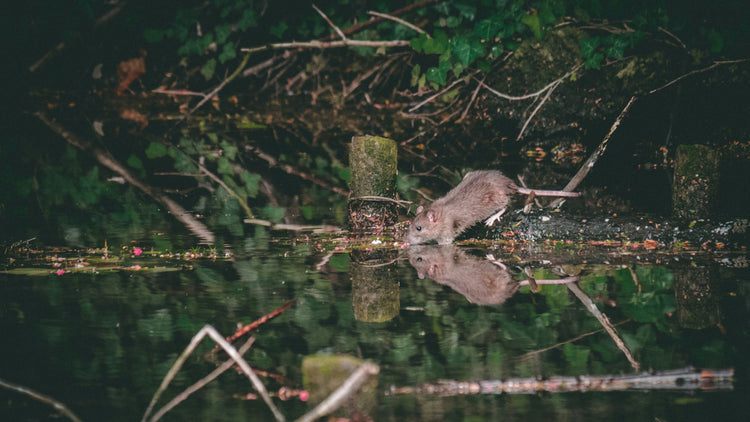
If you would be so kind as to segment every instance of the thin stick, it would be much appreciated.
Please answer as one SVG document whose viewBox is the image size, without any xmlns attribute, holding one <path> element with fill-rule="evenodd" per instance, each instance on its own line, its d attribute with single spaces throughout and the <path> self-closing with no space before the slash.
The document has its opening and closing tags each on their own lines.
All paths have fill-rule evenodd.
<svg viewBox="0 0 750 422">
<path fill-rule="evenodd" d="M 44 394 L 38 392 L 30 388 L 13 383 L 0 379 L 0 386 L 5 387 L 6 388 L 28 396 L 39 401 L 50 405 L 74 422 L 81 422 L 81 419 L 76 416 L 67 406 L 55 399 Z"/>
<path fill-rule="evenodd" d="M 462 79 L 457 79 L 444 89 L 429 97 L 423 101 L 414 106 L 407 111 L 410 113 L 420 108 L 451 89 L 456 85 L 464 81 L 463 77 Z"/>
<path fill-rule="evenodd" d="M 482 81 L 479 83 L 489 91 L 499 97 L 502 98 L 513 101 L 523 100 L 525 99 L 537 97 L 549 89 L 553 86 L 555 86 L 571 75 L 583 65 L 578 64 L 568 72 L 559 78 L 551 82 L 547 85 L 538 91 L 534 93 L 521 96 L 511 96 L 507 94 L 504 94 L 492 88 L 487 85 Z"/>
<path fill-rule="evenodd" d="M 244 150 L 252 152 L 265 161 L 272 167 L 277 167 L 289 174 L 292 174 L 325 188 L 344 196 L 348 196 L 349 192 L 342 188 L 334 186 L 327 182 L 319 179 L 313 175 L 303 172 L 288 164 L 279 163 L 275 158 L 256 147 L 250 145 L 246 145 Z"/>
<path fill-rule="evenodd" d="M 558 80 L 552 85 L 547 90 L 545 97 L 541 100 L 537 106 L 529 116 L 523 126 L 516 139 L 517 142 L 521 140 L 526 129 L 528 125 L 533 118 L 545 102 L 547 101 L 551 94 L 561 82 Z"/>
<path fill-rule="evenodd" d="M 554 345 L 550 346 L 540 349 L 528 352 L 524 354 L 517 357 L 518 360 L 522 360 L 536 354 L 539 354 L 551 350 L 555 349 L 566 344 L 572 343 L 587 337 L 604 331 L 604 328 L 602 328 L 597 330 L 586 333 L 580 335 Z M 612 325 L 616 327 L 631 321 L 631 319 L 629 318 Z"/>
<path fill-rule="evenodd" d="M 183 120 L 191 115 L 204 104 L 210 100 L 215 96 L 230 82 L 238 76 L 249 60 L 250 54 L 246 54 L 239 66 L 235 70 L 230 76 L 225 79 L 213 90 L 208 94 L 192 109 L 184 116 Z"/>
<path fill-rule="evenodd" d="M 327 15 L 320 10 L 317 6 L 313 4 L 312 6 L 323 18 L 336 32 L 345 42 L 347 38 L 341 30 L 341 29 L 336 26 L 327 16 Z"/>
<path fill-rule="evenodd" d="M 747 57 L 746 59 L 742 59 L 729 61 L 716 61 L 711 65 L 705 68 L 694 70 L 683 75 L 675 79 L 664 85 L 649 92 L 649 94 L 653 94 L 666 88 L 690 76 L 708 71 L 712 69 L 721 65 L 741 63 L 745 62 L 750 61 Z"/>
<path fill-rule="evenodd" d="M 620 114 L 615 120 L 606 136 L 597 148 L 583 164 L 576 174 L 563 189 L 563 191 L 573 191 L 582 181 L 587 175 L 601 156 L 603 155 L 613 134 L 617 129 L 630 108 L 637 99 L 637 96 L 632 96 Z M 565 199 L 558 198 L 551 203 L 549 207 L 558 207 Z"/>
<path fill-rule="evenodd" d="M 149 422 L 156 422 L 168 412 L 195 392 L 199 390 L 212 381 L 224 372 L 236 364 L 232 359 L 228 359 L 208 375 L 187 388 L 156 412 Z M 240 355 L 244 355 L 248 351 L 255 341 L 255 338 L 251 336 L 240 348 L 238 351 Z"/>
<path fill-rule="evenodd" d="M 466 108 L 459 119 L 461 121 L 463 121 L 466 117 L 472 105 L 476 99 L 477 96 L 482 87 L 482 85 L 486 79 L 489 73 L 490 72 L 486 73 L 480 83 L 478 83 L 477 87 L 474 91 L 470 100 L 468 103 Z"/>
<path fill-rule="evenodd" d="M 225 183 L 219 178 L 203 166 L 199 164 L 198 166 L 200 171 L 202 172 L 221 186 L 233 197 L 235 198 L 246 213 L 249 219 L 254 219 L 254 216 L 251 210 L 245 201 Z"/>
<path fill-rule="evenodd" d="M 199 221 L 173 200 L 135 177 L 130 171 L 121 164 L 108 152 L 88 141 L 78 137 L 50 118 L 43 112 L 38 112 L 34 115 L 70 144 L 93 155 L 100 164 L 123 177 L 128 183 L 150 196 L 155 200 L 165 206 L 169 212 L 195 235 L 205 243 L 213 244 L 215 236 L 203 223 Z"/>
<path fill-rule="evenodd" d="M 226 338 L 227 342 L 231 342 L 246 334 L 261 325 L 274 318 L 290 307 L 295 301 L 295 299 L 291 299 L 282 306 L 263 316 L 252 323 L 244 326 L 237 330 L 233 335 Z"/>
<path fill-rule="evenodd" d="M 298 422 L 311 422 L 333 412 L 342 405 L 347 398 L 358 390 L 370 376 L 376 376 L 379 372 L 379 366 L 368 362 L 365 362 L 354 371 L 341 386 L 332 393 L 322 402 L 312 410 L 295 421 Z"/>
<path fill-rule="evenodd" d="M 574 283 L 567 284 L 567 286 L 584 305 L 589 312 L 596 317 L 613 340 L 619 349 L 623 352 L 635 371 L 639 371 L 640 367 L 640 363 L 635 360 L 630 350 L 621 338 L 614 327 L 605 314 L 604 314 L 597 308 L 595 303 L 582 291 L 578 285 Z"/>
<path fill-rule="evenodd" d="M 309 48 L 325 49 L 347 47 L 404 47 L 410 44 L 410 40 L 394 40 L 378 41 L 356 40 L 347 39 L 338 41 L 319 41 L 315 40 L 303 42 L 296 42 L 276 43 L 250 48 L 242 48 L 241 51 L 247 53 L 252 53 L 269 50 L 282 49 Z"/>
<path fill-rule="evenodd" d="M 386 14 L 373 11 L 366 12 L 370 15 L 379 17 L 385 19 L 394 21 L 403 25 L 421 34 L 425 34 L 428 39 L 433 38 L 422 29 L 402 19 Z"/>
<path fill-rule="evenodd" d="M 152 399 L 141 421 L 145 422 L 153 409 L 158 399 L 179 371 L 187 358 L 195 349 L 202 340 L 207 335 L 222 347 L 227 354 L 235 361 L 245 375 L 247 375 L 254 387 L 258 392 L 269 407 L 277 420 L 281 422 L 285 421 L 284 417 L 273 403 L 265 387 L 252 369 L 233 346 L 226 341 L 211 325 L 205 325 L 191 340 L 189 344 L 183 352 L 177 359 L 163 380 L 159 388 Z"/>
</svg>

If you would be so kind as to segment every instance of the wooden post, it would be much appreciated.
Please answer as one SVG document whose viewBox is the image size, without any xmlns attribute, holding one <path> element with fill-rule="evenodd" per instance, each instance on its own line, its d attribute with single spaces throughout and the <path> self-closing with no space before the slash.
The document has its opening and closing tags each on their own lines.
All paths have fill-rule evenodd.
<svg viewBox="0 0 750 422">
<path fill-rule="evenodd" d="M 397 172 L 397 151 L 396 144 L 393 140 L 376 136 L 354 136 L 352 140 L 349 163 L 351 172 L 350 190 L 351 194 L 348 205 L 348 219 L 350 231 L 363 233 L 368 232 L 380 233 L 384 228 L 393 226 L 397 221 L 398 212 L 395 197 L 396 193 L 395 184 Z"/>
<path fill-rule="evenodd" d="M 680 145 L 677 149 L 676 155 L 673 188 L 673 215 L 680 220 L 692 220 L 709 218 L 714 210 L 713 206 L 716 202 L 718 190 L 719 170 L 719 154 L 713 148 L 703 145 Z"/>
</svg>

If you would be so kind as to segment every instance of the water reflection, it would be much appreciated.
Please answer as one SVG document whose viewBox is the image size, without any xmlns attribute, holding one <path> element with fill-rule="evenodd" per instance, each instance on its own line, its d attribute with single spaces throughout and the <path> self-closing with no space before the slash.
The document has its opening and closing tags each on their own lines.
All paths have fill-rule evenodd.
<svg viewBox="0 0 750 422">
<path fill-rule="evenodd" d="M 511 270 L 500 261 L 489 255 L 484 259 L 467 254 L 466 251 L 454 245 L 440 245 L 436 246 L 427 245 L 423 246 L 411 246 L 408 252 L 409 262 L 417 271 L 418 277 L 423 280 L 426 276 L 441 284 L 448 286 L 466 298 L 469 302 L 479 305 L 500 305 L 516 293 L 521 285 L 531 285 L 533 291 L 536 284 L 562 284 L 577 281 L 579 277 L 567 277 L 555 280 L 537 280 L 531 277 L 525 280 L 516 280 Z"/>
<path fill-rule="evenodd" d="M 443 379 L 473 381 L 564 376 L 636 374 L 625 351 L 613 340 L 618 336 L 641 367 L 661 371 L 687 367 L 736 368 L 738 380 L 748 379 L 750 284 L 747 272 L 694 261 L 665 265 L 663 255 L 628 255 L 612 249 L 537 252 L 492 250 L 503 262 L 492 261 L 468 248 L 452 246 L 421 246 L 404 251 L 384 250 L 333 251 L 340 243 L 276 238 L 259 228 L 254 235 L 233 246 L 232 258 L 157 261 L 145 246 L 142 256 L 125 255 L 121 268 L 142 267 L 138 270 L 95 269 L 98 263 L 57 276 L 50 261 L 20 258 L 0 274 L 0 328 L 10 343 L 0 350 L 0 377 L 35 389 L 64 402 L 85 420 L 138 420 L 171 364 L 200 328 L 209 323 L 225 335 L 294 299 L 294 305 L 261 327 L 255 344 L 245 357 L 255 368 L 285 376 L 289 388 L 301 388 L 301 364 L 307 356 L 324 353 L 361 357 L 380 365 L 378 402 L 371 415 L 374 420 L 497 419 L 502 415 L 531 422 L 576 416 L 576 420 L 629 419 L 701 420 L 707 414 L 733 421 L 750 410 L 743 390 L 687 397 L 673 393 L 562 394 L 481 397 L 387 396 L 391 386 L 417 386 Z M 172 411 L 173 420 L 273 420 L 261 401 L 240 401 L 232 397 L 252 391 L 246 380 L 231 371 Z M 44 420 L 50 409 L 0 389 L 0 420 Z M 185 387 L 215 368 L 197 355 L 186 362 L 174 388 Z M 556 286 L 541 286 L 544 281 L 571 281 L 547 269 L 555 266 L 574 272 L 565 262 L 577 264 L 577 282 Z M 310 410 L 307 403 L 291 400 L 276 405 L 290 418 Z M 607 316 L 617 333 L 608 333 L 594 308 Z M 277 380 L 264 379 L 269 391 L 280 391 Z M 535 269 L 532 277 L 517 268 L 518 262 Z M 526 293 L 533 281 L 541 287 L 536 294 Z M 86 264 L 83 253 L 76 260 Z M 214 345 L 201 345 L 205 352 Z"/>
</svg>

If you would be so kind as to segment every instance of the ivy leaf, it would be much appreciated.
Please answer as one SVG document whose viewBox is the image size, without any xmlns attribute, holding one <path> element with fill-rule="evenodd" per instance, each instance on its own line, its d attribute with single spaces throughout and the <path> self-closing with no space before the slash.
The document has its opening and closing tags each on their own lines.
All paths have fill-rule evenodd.
<svg viewBox="0 0 750 422">
<path fill-rule="evenodd" d="M 479 39 L 475 38 L 470 40 L 462 36 L 455 36 L 451 41 L 453 55 L 462 63 L 464 67 L 468 66 L 478 58 L 485 54 L 485 46 Z"/>
<path fill-rule="evenodd" d="M 504 23 L 501 19 L 495 18 L 491 18 L 489 19 L 485 19 L 479 22 L 475 25 L 474 32 L 479 38 L 484 40 L 489 41 L 493 40 L 504 27 Z"/>
<path fill-rule="evenodd" d="M 246 8 L 243 13 L 242 17 L 240 19 L 237 23 L 238 30 L 244 31 L 252 27 L 257 26 L 257 22 L 255 18 L 255 11 L 251 8 Z"/>
<path fill-rule="evenodd" d="M 428 81 L 435 83 L 439 85 L 444 85 L 446 81 L 446 77 L 447 71 L 441 69 L 437 67 L 430 67 L 426 73 L 426 77 Z"/>
<path fill-rule="evenodd" d="M 220 157 L 217 161 L 218 166 L 217 167 L 217 172 L 220 174 L 225 175 L 232 174 L 233 171 L 231 163 L 226 157 Z"/>
<path fill-rule="evenodd" d="M 260 175 L 253 173 L 251 173 L 245 170 L 240 174 L 240 177 L 245 184 L 245 189 L 250 197 L 254 199 L 257 195 L 259 190 Z"/>
<path fill-rule="evenodd" d="M 600 69 L 600 64 L 604 57 L 604 53 L 595 53 L 585 61 L 585 67 L 587 68 Z"/>
<path fill-rule="evenodd" d="M 223 24 L 217 25 L 214 31 L 216 35 L 215 37 L 217 44 L 225 44 L 228 38 L 231 33 L 231 25 L 227 23 Z"/>
<path fill-rule="evenodd" d="M 160 158 L 167 154 L 167 148 L 163 145 L 159 143 L 153 142 L 150 143 L 145 152 L 147 158 L 151 159 Z"/>
<path fill-rule="evenodd" d="M 594 37 L 590 38 L 581 40 L 581 55 L 585 58 L 589 58 L 593 56 L 594 52 L 599 45 L 601 41 L 599 37 Z"/>
<path fill-rule="evenodd" d="M 211 79 L 213 76 L 215 72 L 216 66 L 216 59 L 212 58 L 201 68 L 201 73 L 207 81 Z"/>
<path fill-rule="evenodd" d="M 532 14 L 527 14 L 521 18 L 521 22 L 524 24 L 530 29 L 537 39 L 542 40 L 542 33 L 541 26 L 538 14 L 536 10 Z"/>
<path fill-rule="evenodd" d="M 284 35 L 288 28 L 288 26 L 284 21 L 280 21 L 280 22 L 276 24 L 271 26 L 269 29 L 269 33 L 274 36 L 280 39 L 282 39 Z"/>
<path fill-rule="evenodd" d="M 236 52 L 233 44 L 231 43 L 226 43 L 228 44 L 224 44 L 223 50 L 221 54 L 219 56 L 219 62 L 223 64 L 224 63 L 235 58 L 236 56 Z"/>
</svg>

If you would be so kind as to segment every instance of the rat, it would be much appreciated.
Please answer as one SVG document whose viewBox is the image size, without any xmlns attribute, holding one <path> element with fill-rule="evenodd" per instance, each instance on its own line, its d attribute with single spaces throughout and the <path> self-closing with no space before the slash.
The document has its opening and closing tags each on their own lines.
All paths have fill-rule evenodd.
<svg viewBox="0 0 750 422">
<path fill-rule="evenodd" d="M 518 187 L 512 180 L 496 170 L 483 170 L 468 172 L 461 182 L 443 197 L 435 201 L 426 209 L 422 206 L 418 207 L 417 214 L 407 232 L 406 241 L 411 244 L 420 244 L 435 241 L 439 244 L 450 244 L 462 232 L 481 220 L 485 219 L 485 225 L 492 226 L 503 215 L 515 194 L 533 194 L 540 196 L 577 197 L 581 193 L 551 190 L 538 190 Z"/>
<path fill-rule="evenodd" d="M 407 250 L 409 262 L 417 271 L 418 279 L 429 278 L 440 284 L 448 286 L 452 289 L 466 298 L 469 302 L 479 305 L 499 305 L 515 294 L 521 286 L 529 285 L 534 293 L 539 289 L 533 286 L 539 284 L 561 284 L 578 281 L 579 276 L 570 276 L 565 278 L 540 280 L 532 278 L 529 271 L 527 280 L 516 280 L 511 272 L 502 262 L 489 255 L 482 259 L 469 254 L 456 245 L 415 245 Z"/>
</svg>

